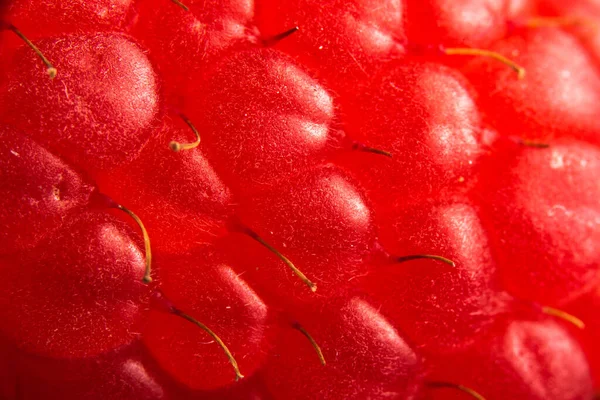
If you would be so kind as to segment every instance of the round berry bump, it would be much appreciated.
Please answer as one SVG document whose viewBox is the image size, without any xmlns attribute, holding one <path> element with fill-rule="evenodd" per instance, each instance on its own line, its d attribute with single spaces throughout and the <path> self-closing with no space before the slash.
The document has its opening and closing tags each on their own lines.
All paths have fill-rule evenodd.
<svg viewBox="0 0 600 400">
<path fill-rule="evenodd" d="M 184 106 L 191 90 L 198 88 L 201 76 L 223 54 L 232 48 L 251 46 L 256 41 L 252 27 L 253 12 L 253 0 L 187 0 L 181 3 L 164 0 L 145 0 L 137 5 L 136 22 L 131 32 L 148 51 L 149 56 L 156 66 L 164 83 L 162 89 L 169 104 L 180 108 Z"/>
<path fill-rule="evenodd" d="M 205 246 L 185 255 L 157 255 L 155 264 L 157 281 L 167 303 L 165 307 L 151 311 L 147 328 L 142 335 L 145 345 L 164 370 L 177 381 L 195 390 L 213 390 L 227 387 L 234 382 L 232 371 L 233 366 L 236 379 L 241 378 L 241 371 L 250 378 L 262 364 L 270 348 L 269 340 L 273 329 L 270 319 L 269 310 L 244 279 L 233 271 L 227 258 L 210 247 Z M 217 343 L 203 341 L 199 327 L 218 337 Z"/>
<path fill-rule="evenodd" d="M 535 17 L 533 22 L 543 26 L 552 26 L 556 29 L 561 29 L 566 30 L 577 38 L 589 52 L 589 53 L 596 62 L 600 59 L 600 36 L 597 34 L 598 30 L 598 23 L 600 19 L 600 8 L 596 2 L 584 0 L 579 0 L 568 2 L 562 2 L 554 0 L 544 0 L 537 3 L 537 19 L 542 21 L 537 22 Z M 552 25 L 552 21 L 557 22 Z"/>
<path fill-rule="evenodd" d="M 272 37 L 287 30 L 292 26 L 300 26 L 300 31 L 285 40 L 278 42 L 275 47 L 291 55 L 297 60 L 312 69 L 332 87 L 337 90 L 353 90 L 352 83 L 367 77 L 377 68 L 379 63 L 392 57 L 398 57 L 404 52 L 399 42 L 404 38 L 403 23 L 404 12 L 401 0 L 353 0 L 349 1 L 337 0 L 324 2 L 315 0 L 256 0 L 256 23 L 263 37 Z"/>
<path fill-rule="evenodd" d="M 44 55 L 35 44 L 34 44 L 19 30 L 15 26 L 11 24 L 6 24 L 0 21 L 0 28 L 9 30 L 13 32 L 28 46 L 29 46 L 45 65 L 47 74 L 50 79 L 54 79 L 57 75 L 57 71 L 52 64 Z"/>
<path fill-rule="evenodd" d="M 409 43 L 424 45 L 430 44 L 457 47 L 487 47 L 494 41 L 503 37 L 506 33 L 507 28 L 506 24 L 509 4 L 511 0 L 406 0 L 406 33 Z"/>
<path fill-rule="evenodd" d="M 332 129 L 334 114 L 333 100 L 330 93 L 288 57 L 273 49 L 256 49 L 234 53 L 215 63 L 200 87 L 188 101 L 186 113 L 202 133 L 204 150 L 208 160 L 226 184 L 237 194 L 248 196 L 250 192 L 271 185 L 310 168 L 334 152 L 339 145 L 340 138 L 337 130 Z"/>
<path fill-rule="evenodd" d="M 486 111 L 486 119 L 502 134 L 507 136 L 516 135 L 529 140 L 550 143 L 560 137 L 573 137 L 598 143 L 598 134 L 600 123 L 596 117 L 600 111 L 600 74 L 596 65 L 584 47 L 572 36 L 558 29 L 529 29 L 497 42 L 489 49 L 502 54 L 513 55 L 514 61 L 527 70 L 528 78 L 521 81 L 516 80 L 503 68 L 483 58 L 475 59 L 462 69 L 478 91 L 478 104 L 481 109 Z"/>
<path fill-rule="evenodd" d="M 489 234 L 492 252 L 497 262 L 504 287 L 518 298 L 529 300 L 551 307 L 561 308 L 563 302 L 573 300 L 596 283 L 600 275 L 600 251 L 598 247 L 600 215 L 600 188 L 592 177 L 600 175 L 600 153 L 596 147 L 573 141 L 554 142 L 550 148 L 537 149 L 515 145 L 510 142 L 498 147 L 482 167 L 479 186 L 475 193 L 477 201 L 483 205 L 482 221 Z"/>
<path fill-rule="evenodd" d="M 558 324 L 551 320 L 534 321 L 530 320 L 502 320 L 486 333 L 482 340 L 462 352 L 444 357 L 429 360 L 432 370 L 426 380 L 449 382 L 457 382 L 478 392 L 488 400 L 512 398 L 520 400 L 563 399 L 589 399 L 593 397 L 593 390 L 589 367 L 586 361 L 584 353 L 575 338 Z"/>
<path fill-rule="evenodd" d="M 30 138 L 7 126 L 0 125 L 0 226 L 0 254 L 12 253 L 33 248 L 48 235 L 53 234 L 73 214 L 82 210 L 88 203 L 91 195 L 95 189 L 91 182 L 60 159 L 39 145 Z"/>
<path fill-rule="evenodd" d="M 399 334 L 378 311 L 367 302 L 358 298 L 341 299 L 329 298 L 325 304 L 318 303 L 295 309 L 293 317 L 319 343 L 326 365 L 318 358 L 312 343 L 295 329 L 282 329 L 277 345 L 266 364 L 265 377 L 269 390 L 276 399 L 294 398 L 299 399 L 354 399 L 377 398 L 382 392 L 397 398 L 412 398 L 420 383 L 419 359 Z"/>
<path fill-rule="evenodd" d="M 366 262 L 372 250 L 374 234 L 370 211 L 363 194 L 346 172 L 332 165 L 327 165 L 297 176 L 261 192 L 241 203 L 238 213 L 243 225 L 249 227 L 273 247 L 283 253 L 318 287 L 317 296 L 339 292 L 349 279 L 365 272 Z M 260 290 L 261 294 L 268 292 L 270 297 L 278 298 L 277 303 L 312 297 L 313 293 L 306 289 L 306 284 L 283 268 L 280 260 L 256 246 L 246 246 L 243 250 L 248 252 L 240 266 L 246 266 L 248 280 Z M 238 252 L 235 248 L 244 241 L 235 237 L 230 251 L 237 256 Z"/>
<path fill-rule="evenodd" d="M 172 140 L 182 144 L 190 137 L 190 128 L 181 117 L 169 114 L 160 129 L 144 148 L 136 160 L 106 174 L 100 174 L 97 178 L 99 188 L 117 203 L 128 205 L 143 221 L 152 239 L 154 251 L 175 254 L 187 251 L 212 241 L 227 232 L 227 223 L 231 218 L 235 207 L 235 201 L 229 189 L 206 158 L 203 146 L 175 153 L 168 147 Z"/>
<path fill-rule="evenodd" d="M 372 148 L 381 149 L 392 154 L 392 158 L 365 152 L 346 152 L 337 161 L 347 167 L 367 189 L 377 217 L 378 212 L 425 197 L 434 197 L 448 188 L 459 189 L 468 185 L 458 185 L 460 176 L 470 184 L 474 177 L 474 167 L 483 152 L 482 144 L 483 138 L 479 112 L 474 101 L 474 93 L 470 85 L 459 73 L 441 65 L 429 63 L 391 63 L 363 87 L 359 87 L 355 96 L 347 101 L 342 98 L 341 111 L 344 116 L 344 127 L 349 137 Z"/>
<path fill-rule="evenodd" d="M 113 168 L 134 158 L 151 135 L 159 110 L 159 101 L 155 74 L 147 58 L 140 48 L 126 37 L 115 34 L 92 34 L 39 40 L 38 45 L 48 57 L 54 59 L 61 74 L 51 81 L 39 74 L 37 61 L 34 54 L 27 48 L 22 48 L 14 57 L 6 84 L 6 89 L 1 95 L 1 119 L 17 127 L 27 134 L 74 164 L 93 173 L 99 169 Z"/>
<path fill-rule="evenodd" d="M 139 281 L 144 272 L 143 256 L 137 246 L 137 239 L 125 225 L 113 217 L 98 213 L 84 213 L 77 217 L 49 240 L 32 250 L 2 261 L 2 273 L 7 279 L 2 281 L 0 293 L 0 312 L 3 322 L 1 330 L 27 352 L 54 358 L 82 358 L 91 357 L 133 342 L 139 335 L 143 322 L 143 312 L 147 298 L 148 288 Z"/>
<path fill-rule="evenodd" d="M 359 287 L 371 297 L 374 306 L 396 326 L 425 354 L 436 354 L 453 351 L 470 346 L 499 315 L 509 310 L 510 298 L 500 291 L 495 265 L 491 257 L 489 245 L 475 208 L 467 202 L 455 203 L 434 203 L 397 209 L 385 216 L 392 224 L 380 226 L 379 240 L 389 254 L 412 254 L 416 256 L 401 257 L 399 261 L 411 259 L 410 265 L 406 263 L 398 264 L 393 256 L 385 265 L 374 265 L 370 270 L 369 274 L 359 280 Z M 444 254 L 444 258 L 423 256 L 425 251 L 435 254 Z"/>
</svg>

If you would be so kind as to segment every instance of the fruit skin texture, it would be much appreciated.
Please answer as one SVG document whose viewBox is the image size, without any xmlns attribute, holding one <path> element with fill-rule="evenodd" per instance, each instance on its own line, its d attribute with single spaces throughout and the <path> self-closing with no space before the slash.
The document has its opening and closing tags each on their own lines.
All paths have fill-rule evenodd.
<svg viewBox="0 0 600 400">
<path fill-rule="evenodd" d="M 222 53 L 232 47 L 241 46 L 254 40 L 251 24 L 253 13 L 253 0 L 187 0 L 185 4 L 189 11 L 172 5 L 168 6 L 165 0 L 146 0 L 137 4 L 136 23 L 132 29 L 132 34 L 140 39 L 141 44 L 149 51 L 149 55 L 159 71 L 164 82 L 164 92 L 171 106 L 183 107 L 189 98 L 187 91 L 195 86 L 194 80 L 190 81 L 189 77 L 198 77 Z"/>
<path fill-rule="evenodd" d="M 13 56 L 9 78 L 3 91 L 0 103 L 4 121 L 19 128 L 25 133 L 77 165 L 89 171 L 112 168 L 134 158 L 151 135 L 160 107 L 155 73 L 147 58 L 138 46 L 125 36 L 114 34 L 95 34 L 91 34 L 39 40 L 38 45 L 61 72 L 53 81 L 43 74 L 39 61 L 29 49 L 21 47 Z"/>
<path fill-rule="evenodd" d="M 581 295 L 597 282 L 600 271 L 600 251 L 598 247 L 600 220 L 600 188 L 593 177 L 600 173 L 600 155 L 597 148 L 584 143 L 555 141 L 551 148 L 530 152 L 515 144 L 509 142 L 504 149 L 499 149 L 481 169 L 481 188 L 478 193 L 485 208 L 483 219 L 490 233 L 491 247 L 500 266 L 499 270 L 506 288 L 517 297 L 557 307 Z M 505 166 L 502 172 L 497 172 L 498 163 Z"/>
<path fill-rule="evenodd" d="M 475 391 L 488 400 L 591 400 L 600 392 L 600 317 L 600 211 L 599 36 L 585 18 L 600 16 L 598 1 L 510 0 L 91 0 L 0 0 L 0 400 L 142 399 L 146 400 L 465 399 Z M 50 80 L 41 56 L 16 36 L 11 24 L 25 33 L 59 72 Z M 476 55 L 445 54 L 451 46 L 475 51 Z M 525 69 L 524 79 L 517 78 L 511 60 Z"/>
<path fill-rule="evenodd" d="M 7 126 L 1 126 L 0 131 L 0 151 L 2 155 L 0 159 L 0 223 L 3 228 L 0 232 L 1 249 L 0 255 L 33 248 L 47 235 L 57 229 L 68 216 L 86 205 L 94 188 L 92 184 L 63 161 L 26 136 Z"/>
<path fill-rule="evenodd" d="M 172 305 L 202 322 L 217 334 L 228 346 L 235 357 L 239 359 L 240 368 L 247 374 L 252 374 L 262 362 L 269 351 L 270 319 L 268 308 L 243 279 L 238 276 L 225 259 L 211 248 L 207 247 L 182 256 L 170 256 L 158 258 L 156 264 L 159 269 L 157 276 L 161 281 L 161 290 Z M 162 311 L 152 311 L 143 339 L 150 352 L 173 377 L 192 389 L 217 389 L 231 383 L 233 372 L 221 348 L 214 343 L 207 345 L 211 340 L 210 336 L 188 321 Z M 202 363 L 197 363 L 198 357 L 206 361 Z M 174 358 L 173 353 L 182 355 Z"/>
<path fill-rule="evenodd" d="M 185 111 L 201 131 L 208 160 L 225 182 L 241 195 L 248 196 L 258 189 L 271 186 L 294 175 L 309 169 L 316 163 L 322 162 L 339 145 L 339 134 L 332 129 L 335 112 L 332 97 L 322 86 L 287 56 L 270 49 L 260 50 L 255 49 L 234 53 L 225 57 L 208 72 L 198 91 L 192 92 Z"/>
<path fill-rule="evenodd" d="M 126 204 L 138 214 L 152 235 L 153 248 L 158 251 L 174 254 L 190 250 L 202 243 L 210 243 L 215 238 L 223 235 L 235 209 L 235 200 L 230 190 L 215 171 L 201 148 L 175 153 L 169 147 L 170 141 L 186 142 L 193 141 L 194 136 L 192 131 L 179 116 L 171 111 L 161 126 L 149 141 L 136 160 L 122 167 L 111 170 L 109 174 L 100 173 L 97 180 L 101 191 L 110 195 L 115 201 Z"/>
<path fill-rule="evenodd" d="M 381 243 L 392 256 L 386 264 L 373 267 L 368 275 L 360 280 L 361 289 L 370 295 L 373 306 L 390 318 L 423 353 L 443 354 L 465 348 L 473 344 L 499 316 L 508 312 L 511 307 L 511 298 L 500 291 L 496 266 L 491 256 L 489 245 L 474 206 L 465 201 L 448 204 L 441 203 L 399 208 L 385 214 L 392 226 L 382 226 L 380 233 Z M 394 262 L 395 258 L 413 254 L 422 254 L 427 252 L 441 255 L 455 262 L 453 267 L 437 260 L 427 259 L 408 261 L 404 263 Z"/>
<path fill-rule="evenodd" d="M 376 212 L 402 206 L 406 203 L 431 196 L 451 185 L 456 185 L 460 178 L 468 184 L 472 179 L 475 164 L 482 153 L 483 130 L 481 126 L 481 118 L 473 99 L 475 95 L 470 85 L 462 75 L 451 69 L 437 64 L 404 62 L 390 64 L 378 74 L 374 75 L 342 109 L 345 114 L 345 130 L 352 139 L 371 147 L 388 151 L 392 154 L 392 159 L 375 154 L 348 152 L 339 161 L 357 174 L 368 189 Z"/>
<path fill-rule="evenodd" d="M 23 349 L 30 353 L 59 358 L 73 358 L 92 357 L 130 342 L 136 337 L 143 322 L 142 314 L 147 290 L 140 281 L 144 271 L 143 259 L 132 233 L 125 224 L 108 215 L 85 212 L 52 238 L 31 251 L 1 260 L 2 273 L 8 279 L 2 280 L 0 300 L 1 308 L 0 314 L 5 322 L 0 329 Z"/>
<path fill-rule="evenodd" d="M 445 381 L 455 381 L 460 378 L 466 387 L 476 387 L 490 399 L 500 399 L 509 398 L 517 400 L 558 399 L 590 399 L 593 395 L 592 383 L 587 368 L 583 352 L 574 339 L 569 336 L 568 332 L 555 321 L 541 321 L 516 320 L 502 323 L 490 331 L 492 337 L 485 338 L 466 354 L 458 354 L 455 358 L 437 360 L 431 377 Z M 474 369 L 472 365 L 477 365 L 479 369 Z"/>
<path fill-rule="evenodd" d="M 600 102 L 600 80 L 598 76 L 597 67 L 584 47 L 573 37 L 557 29 L 521 30 L 514 35 L 497 42 L 490 48 L 503 54 L 517 54 L 515 60 L 528 71 L 527 79 L 516 80 L 507 68 L 503 68 L 488 60 L 476 59 L 462 69 L 474 84 L 480 96 L 479 106 L 487 112 L 488 117 L 497 129 L 507 135 L 517 135 L 530 140 L 545 142 L 564 137 L 586 140 L 598 144 L 598 132 L 600 124 L 594 116 L 598 115 Z"/>
<path fill-rule="evenodd" d="M 314 350 L 299 331 L 290 328 L 282 333 L 278 346 L 271 354 L 272 357 L 267 364 L 266 375 L 267 385 L 276 398 L 323 399 L 405 398 L 411 399 L 420 378 L 418 357 L 395 329 L 367 302 L 359 298 L 351 298 L 341 301 L 332 298 L 327 305 L 301 310 L 293 316 L 302 327 L 312 334 L 324 350 L 323 355 L 330 365 L 321 365 Z M 286 377 L 287 373 L 300 378 L 289 381 Z"/>
<path fill-rule="evenodd" d="M 117 31 L 125 28 L 131 23 L 132 15 L 132 6 L 135 0 L 120 0 L 112 2 L 107 2 L 103 0 L 76 0 L 65 2 L 56 2 L 52 0 L 7 0 L 6 14 L 10 16 L 10 22 L 23 31 L 32 39 L 69 33 L 108 31 Z"/>
<path fill-rule="evenodd" d="M 257 26 L 266 39 L 297 26 L 303 34 L 292 36 L 275 44 L 276 48 L 294 56 L 301 63 L 306 65 L 336 90 L 354 89 L 346 84 L 345 80 L 363 79 L 375 71 L 381 62 L 393 57 L 399 57 L 405 52 L 402 43 L 404 36 L 404 6 L 402 0 L 334 0 L 330 1 L 306 0 L 258 0 L 256 4 L 256 16 Z"/>
</svg>

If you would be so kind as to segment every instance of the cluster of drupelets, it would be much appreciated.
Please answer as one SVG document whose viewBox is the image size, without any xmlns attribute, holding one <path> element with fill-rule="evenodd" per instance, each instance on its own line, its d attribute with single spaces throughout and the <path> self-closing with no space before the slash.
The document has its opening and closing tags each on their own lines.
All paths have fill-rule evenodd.
<svg viewBox="0 0 600 400">
<path fill-rule="evenodd" d="M 0 399 L 32 399 L 483 399 L 590 400 L 600 382 L 600 318 L 600 184 L 600 39 L 594 20 L 600 8 L 584 0 L 459 0 L 123 0 L 17 0 L 1 5 L 0 133 Z"/>
</svg>

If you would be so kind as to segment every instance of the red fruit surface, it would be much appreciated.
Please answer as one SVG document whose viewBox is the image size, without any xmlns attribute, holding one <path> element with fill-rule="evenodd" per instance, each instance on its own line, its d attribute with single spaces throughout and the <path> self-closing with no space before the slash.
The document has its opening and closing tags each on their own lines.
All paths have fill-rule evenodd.
<svg viewBox="0 0 600 400">
<path fill-rule="evenodd" d="M 0 365 L 0 400 L 223 400 L 382 399 L 592 400 L 600 394 L 599 304 L 600 266 L 600 36 L 597 30 L 600 6 L 597 0 L 93 0 L 0 0 Z"/>
<path fill-rule="evenodd" d="M 597 116 L 600 109 L 600 81 L 597 68 L 586 49 L 572 36 L 557 29 L 535 29 L 520 31 L 514 35 L 495 43 L 491 49 L 502 54 L 511 55 L 517 63 L 526 69 L 527 78 L 521 80 L 515 79 L 514 73 L 497 61 L 482 58 L 476 59 L 462 69 L 474 85 L 479 93 L 479 106 L 485 110 L 488 118 L 495 128 L 505 135 L 514 135 L 530 140 L 546 142 L 563 137 L 572 137 L 598 143 L 598 133 L 600 126 Z"/>
<path fill-rule="evenodd" d="M 20 399 L 31 400 L 44 398 L 69 400 L 86 399 L 94 400 L 109 399 L 124 399 L 133 398 L 143 400 L 157 400 L 165 398 L 165 391 L 159 382 L 155 379 L 154 372 L 149 370 L 144 364 L 144 360 L 133 354 L 133 350 L 138 350 L 140 346 L 133 346 L 122 354 L 118 353 L 102 357 L 76 369 L 66 369 L 69 373 L 67 379 L 47 379 L 31 373 L 27 374 L 27 366 L 20 365 L 22 374 L 16 384 L 16 390 Z M 93 386 L 90 382 L 94 382 Z"/>
<path fill-rule="evenodd" d="M 334 299 L 326 304 L 321 304 L 305 309 L 298 310 L 294 317 L 319 345 L 326 363 L 322 365 L 316 352 L 307 338 L 291 326 L 283 330 L 277 346 L 271 354 L 265 373 L 268 387 L 276 399 L 334 399 L 397 398 L 412 399 L 420 378 L 420 369 L 418 357 L 400 335 L 378 311 L 367 302 L 357 297 L 342 301 Z"/>
<path fill-rule="evenodd" d="M 330 94 L 289 58 L 274 50 L 248 50 L 228 56 L 215 66 L 201 85 L 201 91 L 193 93 L 187 106 L 189 116 L 200 131 L 208 160 L 225 182 L 245 194 L 265 185 L 273 184 L 313 165 L 330 153 L 338 138 L 331 130 L 334 108 Z"/>
<path fill-rule="evenodd" d="M 479 113 L 473 99 L 474 94 L 468 82 L 457 72 L 439 64 L 407 63 L 398 64 L 393 63 L 372 79 L 366 87 L 361 87 L 359 93 L 345 105 L 345 129 L 353 139 L 370 147 L 391 153 L 391 159 L 377 154 L 348 152 L 340 162 L 352 169 L 371 192 L 370 197 L 378 211 L 401 205 L 409 199 L 435 195 L 450 185 L 459 190 L 473 179 L 474 166 L 482 152 L 482 130 Z"/>
<path fill-rule="evenodd" d="M 74 0 L 58 2 L 51 0 L 7 0 L 7 10 L 8 20 L 31 38 L 35 39 L 72 33 L 107 31 L 118 31 L 127 27 L 131 22 L 133 15 L 133 8 L 134 0 L 120 0 L 116 1 L 102 0 Z"/>
<path fill-rule="evenodd" d="M 486 337 L 466 353 L 461 353 L 447 359 L 436 360 L 428 379 L 450 382 L 459 382 L 466 387 L 474 388 L 487 399 L 541 400 L 546 399 L 589 399 L 593 397 L 592 383 L 582 350 L 563 327 L 553 321 L 539 321 L 516 320 L 501 324 L 488 332 Z M 455 390 L 451 391 L 444 390 L 435 394 L 435 399 L 458 399 L 465 398 L 465 394 Z"/>
<path fill-rule="evenodd" d="M 499 149 L 482 168 L 481 185 L 477 195 L 485 205 L 484 222 L 488 229 L 494 255 L 506 288 L 520 298 L 557 306 L 582 294 L 600 279 L 600 249 L 598 245 L 600 238 L 600 187 L 593 177 L 600 176 L 600 153 L 596 147 L 578 142 L 556 143 L 547 149 L 536 149 L 510 144 L 504 149 Z M 498 165 L 503 165 L 503 172 L 498 172 Z"/>
<path fill-rule="evenodd" d="M 492 42 L 503 37 L 507 28 L 507 14 L 510 1 L 501 0 L 406 0 L 406 28 L 408 40 L 411 44 L 420 45 L 436 45 L 477 47 L 488 46 Z"/>
<path fill-rule="evenodd" d="M 142 49 L 124 36 L 112 34 L 88 34 L 40 40 L 38 44 L 48 59 L 53 60 L 56 68 L 60 71 L 54 80 L 49 80 L 39 60 L 28 47 L 22 46 L 13 57 L 8 79 L 0 97 L 1 120 L 17 127 L 30 136 L 80 167 L 90 171 L 100 168 L 109 169 L 134 158 L 151 135 L 159 110 L 156 75 Z"/>
<path fill-rule="evenodd" d="M 130 342 L 139 335 L 144 306 L 145 288 L 141 282 L 144 271 L 143 257 L 130 230 L 121 222 L 107 215 L 92 213 L 84 213 L 48 241 L 39 245 L 36 249 L 0 261 L 4 278 L 0 284 L 0 315 L 3 323 L 0 329 L 22 349 L 35 354 L 58 358 L 75 358 L 90 357 Z"/>
<path fill-rule="evenodd" d="M 564 307 L 567 311 L 579 317 L 586 325 L 585 329 L 580 336 L 587 357 L 591 367 L 595 387 L 600 386 L 600 344 L 597 339 L 600 334 L 600 318 L 598 318 L 597 311 L 600 306 L 600 281 L 587 292 L 579 297 L 578 299 L 567 304 Z"/>
<path fill-rule="evenodd" d="M 0 255 L 33 248 L 47 235 L 57 229 L 68 216 L 85 205 L 94 188 L 85 178 L 47 150 L 26 136 L 7 126 L 1 126 L 0 131 L 0 221 L 2 228 L 0 232 Z"/>
<path fill-rule="evenodd" d="M 404 36 L 404 6 L 402 0 L 333 0 L 329 1 L 307 0 L 256 0 L 256 18 L 258 27 L 266 40 L 297 26 L 301 32 L 277 43 L 275 47 L 293 55 L 299 62 L 308 66 L 334 86 L 338 88 L 347 86 L 345 79 L 355 80 L 368 78 L 381 62 L 396 57 L 400 57 L 404 51 L 402 43 Z"/>
<path fill-rule="evenodd" d="M 341 285 L 365 271 L 365 264 L 374 246 L 374 229 L 368 206 L 363 195 L 346 173 L 334 166 L 324 166 L 311 171 L 309 176 L 302 174 L 255 196 L 252 201 L 243 202 L 240 206 L 239 214 L 242 222 L 284 255 L 318 287 L 319 294 L 331 294 L 339 290 Z M 299 279 L 275 256 L 269 255 L 271 270 L 254 279 L 260 288 L 267 287 L 279 295 L 281 301 L 312 297 L 311 290 Z M 267 260 L 257 254 L 252 256 L 262 264 Z"/>
<path fill-rule="evenodd" d="M 499 315 L 509 311 L 509 299 L 500 291 L 496 268 L 490 253 L 489 244 L 474 207 L 464 203 L 430 204 L 426 207 L 408 207 L 396 210 L 384 216 L 394 223 L 381 229 L 380 236 L 381 243 L 392 256 L 387 265 L 376 265 L 361 283 L 361 288 L 373 297 L 373 306 L 403 331 L 412 342 L 421 347 L 423 352 L 445 353 L 466 347 L 475 341 Z M 423 254 L 442 256 L 452 261 L 454 266 L 432 259 L 420 259 L 398 263 L 395 258 Z"/>
<path fill-rule="evenodd" d="M 201 148 L 175 153 L 168 147 L 172 141 L 186 143 L 194 140 L 193 132 L 182 119 L 175 115 L 165 119 L 164 124 L 150 140 L 136 160 L 107 174 L 101 174 L 98 180 L 101 190 L 109 195 L 119 203 L 126 204 L 138 214 L 151 234 L 154 249 L 163 252 L 175 253 L 187 251 L 204 243 L 208 243 L 225 231 L 227 221 L 231 218 L 235 202 L 229 189 L 214 170 L 204 155 Z"/>
<path fill-rule="evenodd" d="M 200 78 L 204 70 L 208 67 L 218 54 L 239 43 L 250 42 L 252 38 L 250 26 L 253 15 L 253 0 L 190 0 L 183 2 L 189 11 L 167 0 L 145 0 L 137 5 L 136 23 L 132 32 L 149 52 L 150 58 L 155 62 L 164 82 L 164 91 L 171 106 L 184 106 L 187 90 Z"/>
<path fill-rule="evenodd" d="M 269 349 L 269 321 L 268 308 L 247 283 L 234 272 L 225 260 L 208 247 L 185 255 L 160 257 L 156 264 L 159 269 L 157 276 L 165 297 L 173 306 L 203 323 L 223 340 L 238 362 L 241 373 L 251 375 L 262 363 Z M 180 382 L 193 389 L 216 389 L 235 382 L 234 371 L 223 351 L 206 332 L 183 318 L 161 310 L 151 312 L 143 338 L 145 344 L 161 366 Z"/>
</svg>

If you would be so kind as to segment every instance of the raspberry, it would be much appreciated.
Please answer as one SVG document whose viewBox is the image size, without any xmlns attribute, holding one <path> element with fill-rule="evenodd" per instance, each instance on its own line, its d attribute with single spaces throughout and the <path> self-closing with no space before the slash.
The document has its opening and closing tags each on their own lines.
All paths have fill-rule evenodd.
<svg viewBox="0 0 600 400">
<path fill-rule="evenodd" d="M 521 0 L 186 0 L 54 1 L 12 0 L 0 5 L 0 206 L 0 321 L 0 399 L 145 399 L 445 399 L 592 400 L 600 389 L 600 324 L 596 309 L 600 304 L 600 123 L 600 40 L 595 28 L 600 9 L 593 1 Z"/>
</svg>

